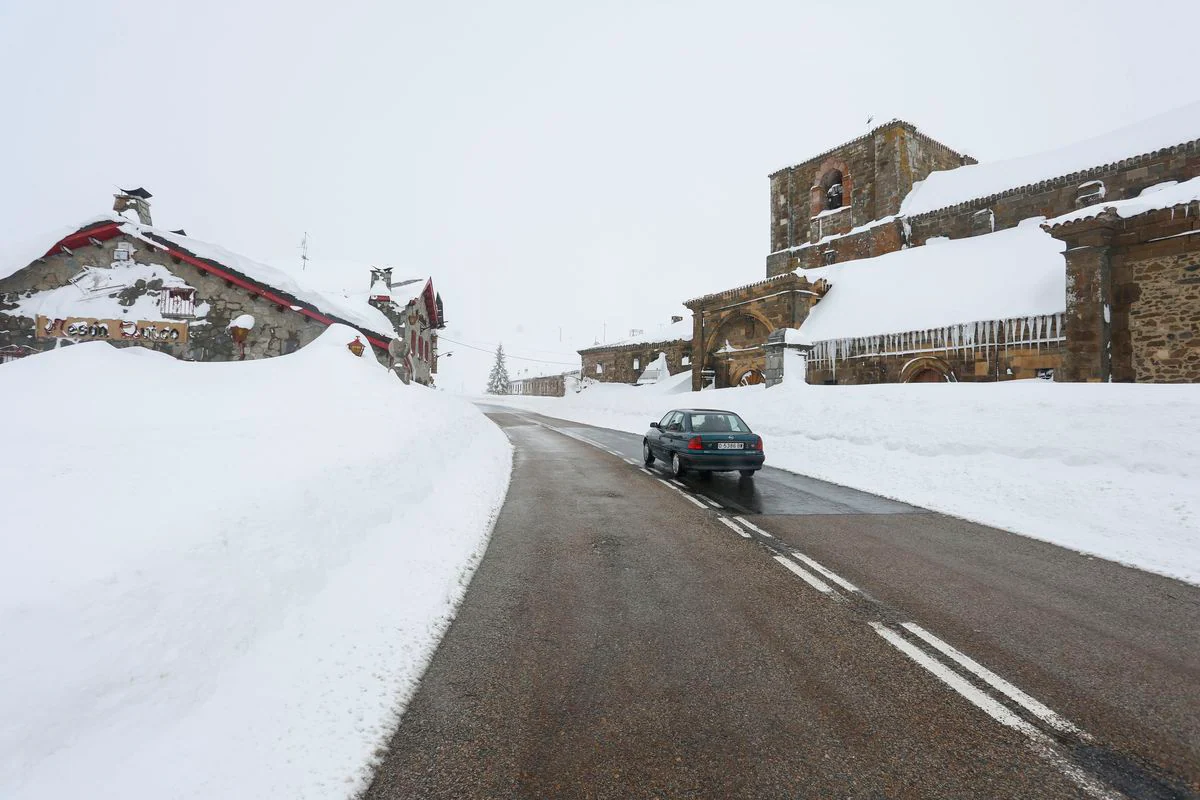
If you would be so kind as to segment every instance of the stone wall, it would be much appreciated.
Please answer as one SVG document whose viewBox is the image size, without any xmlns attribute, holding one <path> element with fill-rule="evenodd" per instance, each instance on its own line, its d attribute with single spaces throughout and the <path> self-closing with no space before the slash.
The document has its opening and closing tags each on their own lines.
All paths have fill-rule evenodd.
<svg viewBox="0 0 1200 800">
<path fill-rule="evenodd" d="M 910 235 L 907 244 L 920 246 L 933 237 L 961 238 L 1014 227 L 1022 220 L 1039 216 L 1051 218 L 1106 200 L 1113 201 L 1137 196 L 1145 188 L 1170 180 L 1184 181 L 1200 175 L 1200 146 L 1192 142 L 1187 144 L 1093 168 L 1033 185 L 1014 188 L 997 195 L 974 199 L 958 205 L 909 218 Z"/>
<path fill-rule="evenodd" d="M 1139 382 L 1200 382 L 1200 243 L 1194 243 L 1190 252 L 1137 259 L 1124 265 L 1130 272 L 1137 293 L 1131 299 L 1128 320 L 1133 378 Z"/>
<path fill-rule="evenodd" d="M 903 231 L 901 221 L 890 219 L 849 234 L 771 254 L 767 259 L 767 277 L 772 277 L 799 269 L 809 269 L 835 263 L 877 256 L 900 250 L 903 245 Z"/>
<path fill-rule="evenodd" d="M 808 382 L 816 384 L 844 384 L 907 383 L 937 376 L 937 380 L 950 380 L 958 382 L 988 382 L 1046 377 L 1061 367 L 1063 348 L 1061 343 L 1036 345 L 1028 344 L 971 349 L 934 349 L 918 354 L 879 354 L 863 355 L 836 361 L 808 359 Z"/>
<path fill-rule="evenodd" d="M 668 366 L 672 375 L 691 368 L 693 345 L 691 340 L 670 340 L 658 342 L 594 347 L 579 351 L 582 361 L 582 377 L 608 383 L 636 383 L 642 371 L 662 353 L 666 353 Z"/>
<path fill-rule="evenodd" d="M 325 325 L 290 309 L 266 301 L 257 295 L 188 264 L 175 261 L 170 255 L 139 240 L 122 235 L 96 246 L 91 245 L 66 253 L 60 253 L 33 264 L 0 282 L 0 347 L 19 345 L 41 351 L 74 343 L 69 339 L 38 338 L 35 334 L 35 319 L 11 313 L 19 298 L 64 286 L 86 266 L 109 268 L 114 262 L 114 251 L 118 243 L 125 242 L 134 247 L 133 260 L 139 263 L 158 265 L 196 289 L 197 318 L 188 320 L 188 341 L 184 344 L 129 342 L 111 342 L 117 346 L 135 345 L 151 347 L 185 360 L 200 361 L 224 361 L 240 359 L 242 353 L 227 327 L 231 320 L 243 314 L 254 316 L 255 323 L 244 344 L 244 359 L 272 357 L 295 351 L 312 341 L 326 329 Z M 162 286 L 141 282 L 120 292 L 119 303 L 126 308 L 145 295 L 156 298 Z M 92 316 L 85 301 L 72 308 L 72 314 L 83 317 Z M 382 362 L 386 364 L 386 352 L 375 352 Z"/>
</svg>

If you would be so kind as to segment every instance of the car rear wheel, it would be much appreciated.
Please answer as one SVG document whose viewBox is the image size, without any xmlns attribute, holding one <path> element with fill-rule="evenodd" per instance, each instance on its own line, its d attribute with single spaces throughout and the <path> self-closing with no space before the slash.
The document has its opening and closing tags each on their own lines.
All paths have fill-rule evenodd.
<svg viewBox="0 0 1200 800">
<path fill-rule="evenodd" d="M 755 469 L 743 469 L 739 471 L 740 475 L 744 477 L 751 477 L 759 470 Z"/>
<path fill-rule="evenodd" d="M 649 467 L 653 465 L 655 461 L 655 457 L 648 443 L 644 441 L 643 446 L 643 458 L 645 466 Z"/>
<path fill-rule="evenodd" d="M 675 478 L 682 477 L 685 473 L 685 469 L 677 454 L 673 454 L 671 462 L 672 472 Z"/>
</svg>

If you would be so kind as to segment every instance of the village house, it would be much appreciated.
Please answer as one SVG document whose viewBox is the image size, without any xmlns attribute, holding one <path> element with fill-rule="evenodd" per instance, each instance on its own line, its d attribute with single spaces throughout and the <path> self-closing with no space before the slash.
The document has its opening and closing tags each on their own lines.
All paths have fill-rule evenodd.
<svg viewBox="0 0 1200 800">
<path fill-rule="evenodd" d="M 370 292 L 338 297 L 304 288 L 286 273 L 189 236 L 182 230 L 169 231 L 152 226 L 148 191 L 137 189 L 117 194 L 113 213 L 99 216 L 6 252 L 0 273 L 0 364 L 81 341 L 102 340 L 118 346 L 143 345 L 189 361 L 220 361 L 264 358 L 291 353 L 312 341 L 331 324 L 340 323 L 359 329 L 362 338 L 346 343 L 358 352 L 370 350 L 382 364 L 393 364 L 388 345 L 403 335 L 412 343 L 406 355 L 408 374 L 426 384 L 436 370 L 436 330 L 442 326 L 442 306 L 428 278 L 382 293 L 373 274 Z"/>
<path fill-rule="evenodd" d="M 612 343 L 600 344 L 579 350 L 582 361 L 582 377 L 600 382 L 636 384 L 646 368 L 665 353 L 671 375 L 691 368 L 692 350 L 692 321 L 676 315 L 670 322 L 650 331 L 642 330 L 632 331 L 630 336 Z"/>
<path fill-rule="evenodd" d="M 1141 123 L 1051 152 L 984 165 L 922 134 L 908 122 L 891 121 L 852 141 L 770 176 L 771 246 L 764 279 L 685 302 L 693 312 L 692 361 L 694 390 L 765 381 L 772 332 L 799 331 L 791 337 L 774 336 L 773 344 L 803 351 L 809 383 L 990 381 L 1037 377 L 1095 381 L 1200 381 L 1200 237 L 1194 237 L 1200 169 L 1200 104 L 1193 104 Z"/>
</svg>

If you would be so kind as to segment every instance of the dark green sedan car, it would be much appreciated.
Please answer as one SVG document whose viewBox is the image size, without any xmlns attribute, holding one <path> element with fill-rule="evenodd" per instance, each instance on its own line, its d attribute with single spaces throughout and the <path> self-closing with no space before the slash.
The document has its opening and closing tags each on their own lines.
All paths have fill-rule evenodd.
<svg viewBox="0 0 1200 800">
<path fill-rule="evenodd" d="M 657 458 L 670 465 L 672 473 L 677 477 L 691 471 L 703 474 L 718 472 L 738 471 L 743 476 L 750 477 L 762 467 L 765 460 L 762 437 L 752 432 L 749 427 L 735 412 L 711 409 L 680 409 L 670 411 L 658 422 L 652 422 L 643 442 L 643 456 L 646 466 L 651 466 Z"/>
</svg>

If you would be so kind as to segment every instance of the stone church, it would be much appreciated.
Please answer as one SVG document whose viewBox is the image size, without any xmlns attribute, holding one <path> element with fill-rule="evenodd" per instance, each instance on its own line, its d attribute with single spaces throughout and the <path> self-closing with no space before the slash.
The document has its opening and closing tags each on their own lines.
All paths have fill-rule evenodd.
<svg viewBox="0 0 1200 800">
<path fill-rule="evenodd" d="M 693 324 L 690 350 L 694 389 L 759 383 L 766 378 L 769 340 L 805 351 L 808 383 L 841 384 L 936 381 L 990 381 L 1039 377 L 1075 381 L 1200 382 L 1200 221 L 1200 107 L 1198 103 L 1057 151 L 983 165 L 898 119 L 770 176 L 770 250 L 763 279 L 687 301 Z"/>
</svg>

